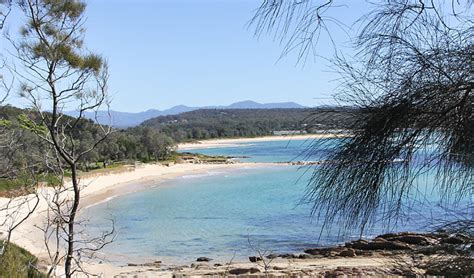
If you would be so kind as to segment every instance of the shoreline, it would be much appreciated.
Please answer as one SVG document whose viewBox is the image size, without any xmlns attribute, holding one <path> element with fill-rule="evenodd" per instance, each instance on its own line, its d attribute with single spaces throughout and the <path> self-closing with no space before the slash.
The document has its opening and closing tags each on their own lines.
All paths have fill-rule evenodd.
<svg viewBox="0 0 474 278">
<path fill-rule="evenodd" d="M 189 175 L 197 175 L 208 172 L 219 170 L 232 170 L 244 168 L 258 168 L 282 166 L 292 166 L 291 164 L 285 163 L 271 163 L 249 162 L 239 162 L 237 163 L 225 163 L 219 164 L 203 163 L 199 164 L 189 163 L 184 163 L 174 164 L 167 166 L 160 164 L 146 164 L 139 166 L 134 170 L 126 173 L 133 173 L 133 177 L 130 175 L 124 176 L 120 182 L 114 183 L 110 182 L 113 178 L 125 174 L 123 173 L 104 175 L 86 179 L 90 182 L 86 189 L 98 183 L 104 183 L 110 185 L 87 192 L 83 191 L 84 195 L 82 197 L 80 208 L 85 209 L 109 201 L 114 198 L 148 189 L 152 187 L 158 187 L 167 182 Z"/>
<path fill-rule="evenodd" d="M 248 167 L 253 169 L 261 167 L 281 166 L 287 164 L 269 163 L 250 163 L 206 164 L 197 164 L 189 163 L 173 164 L 169 166 L 158 164 L 146 164 L 140 165 L 129 171 L 92 176 L 79 180 L 82 186 L 81 193 L 81 202 L 79 216 L 86 209 L 104 202 L 107 202 L 117 197 L 143 190 L 153 186 L 159 186 L 163 183 L 186 175 L 192 175 L 204 173 L 217 170 L 223 170 L 240 169 Z M 47 216 L 48 203 L 46 198 L 51 197 L 52 189 L 47 187 L 38 187 L 39 202 L 35 211 L 20 225 L 14 230 L 11 236 L 11 242 L 25 249 L 37 257 L 39 261 L 44 265 L 48 260 L 48 254 L 44 243 L 43 232 L 38 228 L 43 226 Z M 12 198 L 0 197 L 0 208 L 5 207 L 10 201 L 21 203 L 28 199 L 29 201 L 21 205 L 20 209 L 16 210 L 18 219 L 28 213 L 28 209 L 34 202 L 31 195 Z M 122 270 L 121 266 L 105 263 L 93 264 L 86 264 L 94 272 L 98 268 L 107 267 L 107 274 L 112 273 L 116 273 L 116 270 Z M 5 221 L 8 210 L 0 210 L 0 221 Z M 2 238 L 6 235 L 5 228 L 0 227 L 0 236 Z M 66 192 L 66 194 L 71 194 L 71 192 Z"/>
<path fill-rule="evenodd" d="M 82 192 L 81 209 L 80 215 L 86 209 L 101 203 L 109 201 L 117 197 L 146 189 L 152 186 L 159 186 L 168 181 L 187 175 L 199 174 L 216 170 L 236 170 L 246 168 L 256 168 L 292 166 L 286 163 L 241 163 L 219 164 L 200 164 L 184 163 L 167 166 L 159 164 L 146 164 L 138 166 L 133 170 L 125 172 L 112 173 L 84 178 L 80 181 L 83 186 Z M 124 275 L 120 277 L 132 277 L 136 275 L 148 277 L 172 277 L 178 273 L 178 275 L 202 275 L 211 270 L 221 273 L 231 268 L 251 269 L 255 267 L 255 263 L 240 260 L 232 261 L 230 265 L 224 264 L 219 266 L 212 263 L 193 263 L 189 265 L 178 265 L 172 262 L 159 262 L 143 258 L 134 260 L 127 263 L 113 263 L 113 254 L 99 253 L 96 260 L 85 263 L 84 266 L 86 270 L 103 276 L 98 277 L 112 277 L 116 275 Z M 39 229 L 46 218 L 47 205 L 46 196 L 51 193 L 51 189 L 44 187 L 39 189 L 41 198 L 38 207 L 34 213 L 12 233 L 11 242 L 27 250 L 38 258 L 40 265 L 45 270 L 48 264 L 48 255 L 44 244 L 43 233 Z M 344 258 L 315 258 L 302 260 L 291 258 L 278 258 L 272 259 L 275 269 L 286 269 L 291 263 L 296 270 L 313 269 L 317 264 L 319 268 L 334 268 L 342 266 L 355 267 L 366 267 L 371 268 L 384 266 L 387 262 L 385 258 L 358 258 L 349 261 Z M 0 198 L 0 207 L 10 200 L 7 198 Z M 60 275 L 62 270 L 61 266 L 56 270 L 56 274 Z M 0 221 L 4 216 L 5 211 L 0 211 Z M 27 213 L 26 207 L 22 207 L 22 213 Z M 264 271 L 260 265 L 259 271 Z M 218 263 L 220 258 L 215 258 Z"/>
<path fill-rule="evenodd" d="M 266 136 L 250 138 L 223 138 L 213 139 L 199 140 L 195 142 L 184 143 L 178 144 L 178 150 L 182 151 L 186 151 L 190 150 L 211 148 L 226 147 L 235 147 L 247 143 L 253 143 L 273 141 L 282 141 L 303 140 L 307 140 L 309 141 L 317 139 L 331 138 L 344 137 L 348 135 L 333 133 L 329 133 L 327 134 L 308 134 L 288 135 L 284 135 Z"/>
<path fill-rule="evenodd" d="M 202 277 L 208 275 L 220 276 L 235 275 L 256 275 L 260 277 L 264 275 L 273 275 L 281 277 L 334 275 L 362 276 L 369 275 L 392 277 L 402 274 L 395 259 L 402 260 L 411 260 L 413 255 L 422 254 L 422 248 L 426 248 L 424 241 L 435 248 L 446 239 L 451 239 L 450 234 L 442 237 L 416 233 L 401 233 L 381 235 L 369 241 L 365 240 L 358 240 L 331 247 L 320 247 L 307 249 L 295 254 L 275 254 L 274 259 L 266 256 L 270 254 L 259 255 L 259 253 L 245 261 L 232 259 L 223 263 L 220 257 L 213 261 L 194 262 L 190 264 L 176 264 L 158 261 L 154 258 L 135 258 L 127 263 L 112 263 L 114 254 L 99 253 L 97 259 L 84 264 L 84 269 L 101 277 Z M 286 166 L 290 164 L 272 163 L 195 164 L 187 163 L 168 166 L 157 164 L 147 164 L 137 167 L 134 171 L 115 173 L 83 179 L 82 183 L 87 185 L 83 190 L 84 196 L 81 208 L 86 208 L 122 195 L 146 189 L 151 185 L 158 186 L 164 182 L 186 175 L 190 175 L 217 170 L 236 170 L 247 167 L 252 168 Z M 45 218 L 45 200 L 43 199 L 35 213 L 12 233 L 12 242 L 27 250 L 37 257 L 39 261 L 40 270 L 46 271 L 47 261 L 47 255 L 42 238 L 43 234 L 36 225 L 40 226 Z M 420 262 L 411 262 L 418 274 L 424 274 L 426 270 L 417 265 L 422 261 L 433 257 L 421 257 Z M 48 188 L 39 188 L 43 197 L 48 192 Z M 61 264 L 56 271 L 56 275 L 60 276 L 63 270 Z M 10 199 L 0 197 L 0 206 Z M 456 240 L 463 240 L 463 237 L 456 236 Z M 5 216 L 0 212 L 0 220 Z M 388 237 L 394 236 L 398 237 L 393 240 Z M 447 259 L 451 257 L 442 257 Z"/>
<path fill-rule="evenodd" d="M 287 163 L 241 163 L 219 164 L 204 164 L 182 163 L 168 166 L 160 164 L 145 164 L 137 166 L 130 171 L 110 173 L 84 178 L 80 182 L 83 184 L 80 215 L 86 209 L 104 202 L 110 201 L 117 197 L 154 187 L 160 187 L 164 183 L 183 176 L 199 174 L 217 170 L 236 170 L 245 168 L 274 167 L 287 166 L 292 165 Z M 113 277 L 117 274 L 121 277 L 167 277 L 200 276 L 208 274 L 221 275 L 233 274 L 227 271 L 242 270 L 242 275 L 250 275 L 254 270 L 257 275 L 267 273 L 266 260 L 253 262 L 238 260 L 220 264 L 219 260 L 208 262 L 195 262 L 190 265 L 177 265 L 170 262 L 160 262 L 144 258 L 137 258 L 124 264 L 113 263 L 113 254 L 100 253 L 99 258 L 104 259 L 89 262 L 83 266 L 90 272 L 97 274 L 101 277 Z M 368 256 L 361 254 L 347 257 L 341 253 L 355 248 L 338 246 L 325 248 L 321 248 L 308 256 L 306 250 L 297 256 L 280 257 L 270 260 L 271 264 L 270 272 L 278 276 L 289 274 L 299 275 L 313 273 L 318 275 L 327 271 L 337 273 L 346 273 L 357 275 L 361 273 L 388 274 L 393 274 L 393 259 L 381 252 Z M 27 250 L 39 258 L 40 265 L 45 266 L 47 255 L 44 245 L 43 235 L 37 226 L 41 226 L 44 220 L 47 206 L 45 198 L 51 190 L 43 186 L 38 190 L 43 198 L 35 212 L 12 233 L 12 242 Z M 209 140 L 202 143 L 192 144 L 196 149 L 228 146 L 225 144 L 234 144 L 269 141 L 275 141 L 275 137 L 265 137 L 261 138 L 229 139 Z M 309 135 L 305 136 L 280 136 L 278 140 L 307 140 L 319 138 L 333 138 L 337 135 L 318 136 Z M 0 197 L 0 208 L 10 199 Z M 329 255 L 317 253 L 325 249 L 332 249 Z M 402 252 L 397 255 L 408 257 L 409 253 Z M 0 211 L 0 222 L 4 217 L 4 211 Z M 57 274 L 61 274 L 62 268 L 58 268 Z"/>
</svg>

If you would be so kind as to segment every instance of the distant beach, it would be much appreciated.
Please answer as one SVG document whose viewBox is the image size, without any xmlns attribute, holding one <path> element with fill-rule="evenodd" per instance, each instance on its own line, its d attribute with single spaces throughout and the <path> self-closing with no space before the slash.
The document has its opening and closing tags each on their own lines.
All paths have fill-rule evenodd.
<svg viewBox="0 0 474 278">
<path fill-rule="evenodd" d="M 227 147 L 232 147 L 237 146 L 240 144 L 256 142 L 277 141 L 305 140 L 310 140 L 326 138 L 332 138 L 343 137 L 346 135 L 333 133 L 329 133 L 327 134 L 309 134 L 287 135 L 269 136 L 250 138 L 240 138 L 218 139 L 198 140 L 200 141 L 186 143 L 182 143 L 178 145 L 178 150 L 183 150 L 181 151 L 200 149 L 210 148 Z"/>
</svg>

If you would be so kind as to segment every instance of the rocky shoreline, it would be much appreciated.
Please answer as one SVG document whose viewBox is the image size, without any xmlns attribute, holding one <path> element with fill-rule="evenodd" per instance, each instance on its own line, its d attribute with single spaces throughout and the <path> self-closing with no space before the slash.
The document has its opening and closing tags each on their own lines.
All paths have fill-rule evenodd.
<svg viewBox="0 0 474 278">
<path fill-rule="evenodd" d="M 203 257 L 197 258 L 195 262 L 188 266 L 164 266 L 158 261 L 140 266 L 147 266 L 149 271 L 166 271 L 174 277 L 220 277 L 225 276 L 254 277 L 364 277 L 368 276 L 387 277 L 426 276 L 449 277 L 471 277 L 474 273 L 474 240 L 472 236 L 460 233 L 437 232 L 433 233 L 418 233 L 405 232 L 393 234 L 385 234 L 378 236 L 371 240 L 357 240 L 348 242 L 340 246 L 305 249 L 301 254 L 274 254 L 250 256 L 248 262 L 238 263 L 230 262 L 223 264 L 212 262 L 212 258 Z M 132 271 L 117 277 L 132 277 L 138 273 L 144 273 Z"/>
</svg>

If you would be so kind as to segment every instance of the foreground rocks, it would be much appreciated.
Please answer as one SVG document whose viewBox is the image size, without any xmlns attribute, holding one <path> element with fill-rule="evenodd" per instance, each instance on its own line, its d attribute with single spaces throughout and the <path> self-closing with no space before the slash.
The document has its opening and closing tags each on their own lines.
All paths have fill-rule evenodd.
<svg viewBox="0 0 474 278">
<path fill-rule="evenodd" d="M 434 233 L 429 234 L 411 233 L 383 234 L 371 240 L 357 240 L 349 242 L 341 246 L 305 249 L 303 254 L 271 254 L 267 256 L 249 256 L 248 262 L 240 263 L 229 262 L 217 263 L 212 263 L 202 257 L 198 263 L 194 263 L 189 266 L 181 266 L 162 270 L 171 272 L 173 277 L 226 277 L 230 276 L 249 277 L 367 277 L 371 276 L 380 277 L 417 277 L 429 275 L 439 277 L 473 277 L 474 271 L 474 260 L 471 255 L 473 243 L 473 238 L 462 234 Z"/>
</svg>

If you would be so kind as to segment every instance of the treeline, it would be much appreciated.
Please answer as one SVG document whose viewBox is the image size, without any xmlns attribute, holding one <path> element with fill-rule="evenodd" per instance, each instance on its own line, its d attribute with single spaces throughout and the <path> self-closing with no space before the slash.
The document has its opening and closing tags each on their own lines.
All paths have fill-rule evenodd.
<svg viewBox="0 0 474 278">
<path fill-rule="evenodd" d="M 30 111 L 10 106 L 0 106 L 0 126 L 3 145 L 0 148 L 0 178 L 19 177 L 25 169 L 38 173 L 48 171 L 48 161 L 56 157 L 49 146 L 34 133 L 46 133 L 45 127 L 36 124 L 35 118 L 40 116 Z M 155 129 L 148 127 L 137 127 L 112 132 L 106 139 L 84 157 L 80 164 L 81 170 L 87 171 L 94 168 L 105 166 L 114 161 L 141 161 L 145 162 L 163 160 L 168 159 L 176 147 L 173 139 Z M 101 128 L 106 128 L 86 119 L 80 119 L 75 129 L 67 130 L 63 132 L 74 134 L 74 143 L 78 153 L 82 151 L 100 138 Z M 74 118 L 62 115 L 61 122 L 74 121 Z"/>
<path fill-rule="evenodd" d="M 152 127 L 169 136 L 179 142 L 183 141 L 229 137 L 250 137 L 272 135 L 274 131 L 305 131 L 310 133 L 322 129 L 334 129 L 345 128 L 353 117 L 353 111 L 348 108 L 322 108 L 318 109 L 204 109 L 183 113 L 177 115 L 161 116 L 146 121 L 141 124 L 142 127 Z"/>
<path fill-rule="evenodd" d="M 282 131 L 295 130 L 313 132 L 323 129 L 345 128 L 353 118 L 353 110 L 344 108 L 321 109 L 206 109 L 193 111 L 171 116 L 161 116 L 147 121 L 138 127 L 116 130 L 84 157 L 79 166 L 81 170 L 86 171 L 100 167 L 105 167 L 113 162 L 124 161 L 139 161 L 146 162 L 167 160 L 173 153 L 177 142 L 205 139 L 229 137 L 250 137 L 270 135 L 275 131 Z M 48 171 L 48 160 L 55 158 L 54 153 L 48 144 L 34 133 L 47 134 L 46 128 L 36 124 L 38 115 L 27 109 L 22 109 L 10 106 L 0 106 L 0 127 L 1 141 L 5 142 L 0 149 L 0 178 L 18 177 L 25 168 L 35 172 Z M 106 128 L 86 119 L 81 119 L 74 129 L 63 131 L 74 135 L 68 137 L 75 138 L 75 147 L 79 153 L 101 138 L 101 128 Z M 73 117 L 62 115 L 61 122 L 75 121 Z"/>
</svg>

